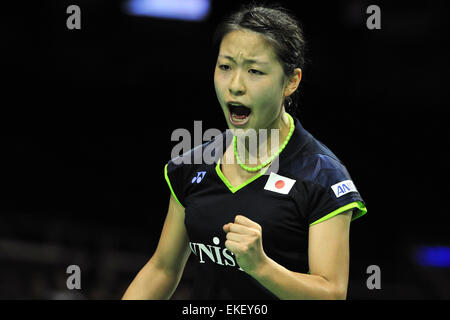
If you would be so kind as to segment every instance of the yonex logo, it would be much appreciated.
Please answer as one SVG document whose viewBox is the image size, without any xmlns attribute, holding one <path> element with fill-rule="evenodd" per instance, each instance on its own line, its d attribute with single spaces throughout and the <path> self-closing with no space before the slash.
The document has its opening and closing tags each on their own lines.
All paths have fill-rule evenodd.
<svg viewBox="0 0 450 320">
<path fill-rule="evenodd" d="M 199 171 L 201 172 L 197 172 L 197 176 L 192 179 L 192 183 L 200 183 L 204 177 L 206 173 L 206 171 Z"/>
</svg>

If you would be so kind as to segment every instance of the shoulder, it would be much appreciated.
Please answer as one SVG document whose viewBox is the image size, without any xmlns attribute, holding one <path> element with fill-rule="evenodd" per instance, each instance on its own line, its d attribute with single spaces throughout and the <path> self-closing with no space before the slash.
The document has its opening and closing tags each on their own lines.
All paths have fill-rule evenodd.
<svg viewBox="0 0 450 320">
<path fill-rule="evenodd" d="M 219 156 L 220 157 L 224 149 L 225 142 L 227 141 L 225 133 L 222 133 L 209 141 L 185 152 L 181 155 L 175 157 L 166 163 L 164 170 L 164 175 L 171 192 L 175 199 L 181 206 L 185 207 L 186 203 L 185 200 L 190 191 L 190 187 L 195 181 L 200 182 L 206 174 L 207 171 L 213 170 Z"/>
<path fill-rule="evenodd" d="M 349 173 L 346 167 L 338 157 L 326 146 L 312 136 L 307 145 L 305 145 L 300 152 L 290 159 L 289 164 L 286 169 L 289 171 L 289 175 L 293 176 L 298 180 L 302 180 L 323 186 L 329 186 L 338 182 L 350 179 Z"/>
<path fill-rule="evenodd" d="M 349 174 L 345 166 L 338 158 L 330 156 L 329 154 L 313 154 L 305 157 L 305 166 L 306 170 L 303 177 L 305 180 L 309 180 L 313 182 L 324 186 L 329 184 L 333 182 L 337 182 L 349 178 Z"/>
<path fill-rule="evenodd" d="M 166 174 L 176 173 L 178 174 L 182 173 L 187 174 L 197 171 L 206 166 L 214 165 L 221 156 L 228 141 L 228 137 L 225 131 L 219 135 L 214 137 L 209 141 L 203 144 L 193 148 L 187 151 L 182 154 L 172 158 L 171 160 L 166 163 L 165 168 Z"/>
<path fill-rule="evenodd" d="M 347 176 L 348 173 L 344 165 L 331 149 L 316 138 L 308 131 L 303 127 L 300 121 L 296 120 L 296 129 L 291 140 L 287 145 L 285 155 L 281 155 L 280 166 L 280 171 L 284 171 L 284 173 L 298 180 L 304 180 L 314 182 L 320 184 L 328 184 L 330 180 L 338 180 Z"/>
</svg>

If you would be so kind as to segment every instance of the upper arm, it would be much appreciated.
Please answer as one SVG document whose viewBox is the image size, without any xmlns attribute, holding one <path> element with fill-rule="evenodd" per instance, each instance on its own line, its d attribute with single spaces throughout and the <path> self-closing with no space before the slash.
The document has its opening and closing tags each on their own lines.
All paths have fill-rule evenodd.
<svg viewBox="0 0 450 320">
<path fill-rule="evenodd" d="M 168 212 L 163 227 L 157 248 L 152 258 L 157 266 L 165 271 L 178 274 L 182 272 L 184 268 L 191 251 L 190 250 L 188 237 L 184 222 L 185 213 L 183 208 L 171 195 L 169 203 Z"/>
<path fill-rule="evenodd" d="M 348 284 L 349 262 L 349 235 L 350 223 L 352 216 L 352 210 L 348 210 L 329 219 L 313 225 L 309 229 L 309 246 L 308 251 L 310 274 L 321 276 L 327 280 L 338 297 L 345 298 Z"/>
</svg>

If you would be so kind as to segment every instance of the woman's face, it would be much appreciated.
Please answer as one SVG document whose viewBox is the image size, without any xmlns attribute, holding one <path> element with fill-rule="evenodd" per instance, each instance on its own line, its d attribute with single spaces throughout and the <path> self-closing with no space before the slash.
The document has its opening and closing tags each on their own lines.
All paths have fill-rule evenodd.
<svg viewBox="0 0 450 320">
<path fill-rule="evenodd" d="M 230 129 L 260 129 L 277 128 L 283 106 L 282 106 L 285 95 L 285 76 L 282 66 L 276 57 L 273 48 L 260 34 L 245 30 L 236 30 L 227 34 L 222 40 L 220 47 L 214 75 L 215 90 L 219 101 Z M 229 107 L 231 102 L 241 103 L 249 109 Z"/>
</svg>

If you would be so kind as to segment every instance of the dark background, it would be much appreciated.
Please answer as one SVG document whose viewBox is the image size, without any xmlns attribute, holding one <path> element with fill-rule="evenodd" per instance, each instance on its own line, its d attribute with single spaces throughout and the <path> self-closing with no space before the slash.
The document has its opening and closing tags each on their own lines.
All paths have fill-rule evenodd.
<svg viewBox="0 0 450 320">
<path fill-rule="evenodd" d="M 193 132 L 194 120 L 203 120 L 203 130 L 211 128 L 227 129 L 215 95 L 213 80 L 214 52 L 211 45 L 212 29 L 224 15 L 237 8 L 240 1 L 213 1 L 209 17 L 200 23 L 129 16 L 122 11 L 123 1 L 101 0 L 67 1 L 53 0 L 42 3 L 26 2 L 4 5 L 0 22 L 0 67 L 2 71 L 0 129 L 1 162 L 0 179 L 0 299 L 118 299 L 155 250 L 167 209 L 169 193 L 162 171 L 176 142 L 171 142 L 171 133 L 178 127 Z M 352 223 L 349 299 L 450 299 L 448 268 L 422 267 L 414 259 L 416 247 L 427 245 L 449 246 L 449 211 L 446 204 L 448 159 L 447 109 L 449 102 L 447 79 L 449 73 L 448 20 L 445 2 L 367 1 L 278 1 L 294 11 L 302 22 L 309 50 L 300 90 L 299 118 L 305 128 L 332 150 L 345 164 L 367 205 L 368 214 Z M 74 263 L 82 269 L 82 289 L 69 291 L 66 286 L 66 268 Z M 66 9 L 71 3 L 81 7 L 81 30 L 68 30 Z M 368 30 L 366 8 L 372 4 L 381 7 L 381 30 Z M 369 290 L 366 285 L 369 265 L 378 265 L 381 270 L 381 290 Z M 190 261 L 174 299 L 188 299 L 192 278 Z"/>
</svg>

